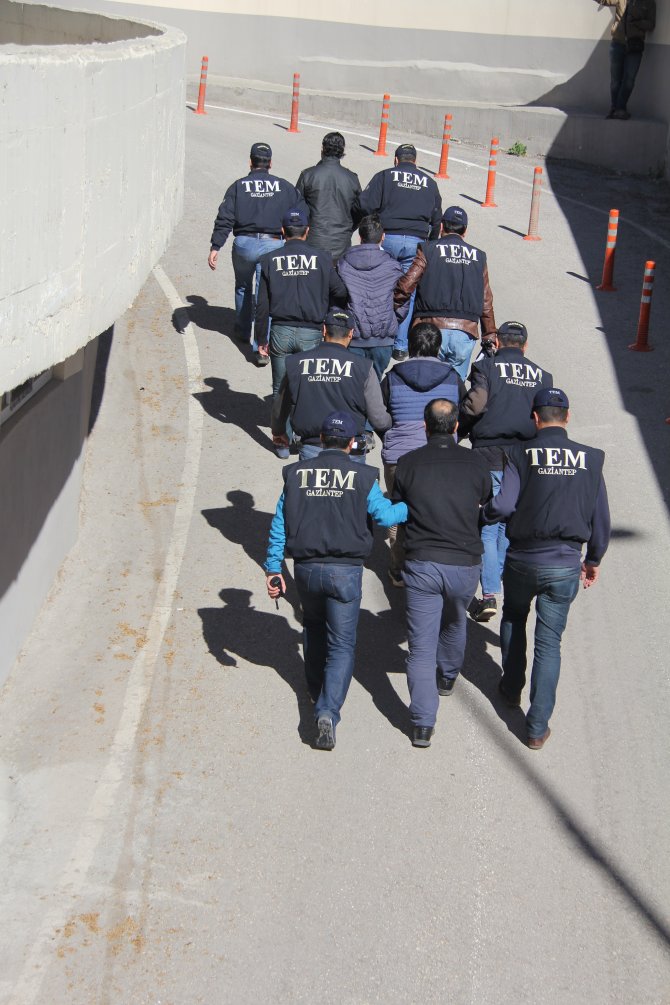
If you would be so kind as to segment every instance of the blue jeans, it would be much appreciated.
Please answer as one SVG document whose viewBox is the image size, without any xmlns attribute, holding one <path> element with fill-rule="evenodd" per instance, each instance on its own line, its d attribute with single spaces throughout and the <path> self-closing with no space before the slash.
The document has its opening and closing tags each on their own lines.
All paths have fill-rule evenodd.
<svg viewBox="0 0 670 1005">
<path fill-rule="evenodd" d="M 301 443 L 299 449 L 299 459 L 302 460 L 312 459 L 318 456 L 324 448 L 320 446 L 306 443 Z M 366 454 L 351 454 L 350 452 L 349 456 L 352 461 L 364 464 L 366 463 Z"/>
<path fill-rule="evenodd" d="M 484 548 L 482 559 L 482 573 L 481 578 L 482 592 L 484 596 L 489 596 L 499 593 L 501 588 L 501 578 L 508 546 L 508 540 L 506 534 L 506 523 L 501 523 L 482 526 L 481 537 Z M 491 475 L 494 497 L 499 493 L 503 475 L 503 471 L 492 471 Z"/>
<path fill-rule="evenodd" d="M 402 574 L 405 590 L 409 652 L 407 660 L 407 672 L 410 697 L 410 714 L 413 725 L 431 727 L 435 724 L 439 700 L 437 687 L 436 668 L 442 678 L 455 679 L 462 668 L 466 639 L 466 609 L 475 593 L 480 573 L 480 566 L 456 566 L 424 561 L 406 560 Z"/>
<path fill-rule="evenodd" d="M 440 360 L 448 362 L 459 375 L 464 382 L 466 378 L 473 349 L 476 343 L 467 333 L 457 329 L 441 329 L 442 345 L 438 356 Z"/>
<path fill-rule="evenodd" d="M 625 44 L 613 41 L 610 44 L 610 71 L 611 107 L 615 110 L 627 110 L 627 103 L 632 93 L 639 68 L 642 60 L 643 52 L 628 52 Z"/>
<path fill-rule="evenodd" d="M 266 253 L 282 246 L 284 242 L 282 239 L 260 239 L 251 236 L 239 235 L 234 240 L 231 256 L 235 280 L 235 308 L 237 316 L 240 338 L 248 341 L 251 337 L 257 300 L 260 275 L 259 259 Z M 254 337 L 254 349 L 257 349 L 257 342 Z"/>
<path fill-rule="evenodd" d="M 286 356 L 297 352 L 306 351 L 314 348 L 322 342 L 322 327 L 315 328 L 297 327 L 272 323 L 270 329 L 270 357 L 272 373 L 272 388 L 273 398 L 277 395 L 281 383 L 286 371 Z"/>
<path fill-rule="evenodd" d="M 399 262 L 404 273 L 408 271 L 415 257 L 418 244 L 422 242 L 421 238 L 412 235 L 386 234 L 382 246 L 384 250 Z M 408 334 L 411 322 L 415 297 L 415 292 L 411 295 L 408 313 L 405 319 L 399 326 L 394 346 L 395 350 L 408 352 Z"/>
<path fill-rule="evenodd" d="M 536 601 L 536 622 L 534 642 L 534 656 L 531 674 L 530 707 L 526 717 L 529 737 L 536 739 L 545 735 L 554 708 L 561 661 L 560 646 L 570 607 L 578 592 L 580 579 L 580 568 L 553 568 L 533 565 L 507 557 L 503 575 L 504 598 L 500 636 L 505 689 L 512 693 L 521 693 L 526 682 L 526 624 L 532 601 Z"/>
<path fill-rule="evenodd" d="M 371 360 L 373 367 L 380 382 L 390 362 L 393 349 L 392 345 L 386 346 L 366 347 L 350 345 L 349 352 L 358 356 Z"/>
<path fill-rule="evenodd" d="M 346 697 L 353 673 L 357 626 L 361 602 L 363 567 L 325 563 L 296 563 L 294 567 L 294 577 L 303 610 L 303 646 L 305 670 L 308 688 L 315 703 L 315 715 L 317 719 L 323 715 L 331 718 L 335 727 L 340 720 L 340 710 Z"/>
</svg>

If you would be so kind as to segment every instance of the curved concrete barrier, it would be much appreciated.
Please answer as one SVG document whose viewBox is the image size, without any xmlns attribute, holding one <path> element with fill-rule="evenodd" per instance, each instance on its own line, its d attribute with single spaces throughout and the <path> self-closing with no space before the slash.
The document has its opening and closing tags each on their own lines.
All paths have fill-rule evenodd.
<svg viewBox="0 0 670 1005">
<path fill-rule="evenodd" d="M 3 222 L 4 249 L 0 264 L 0 393 L 11 389 L 43 370 L 65 360 L 115 322 L 132 301 L 165 248 L 182 209 L 184 141 L 184 55 L 186 39 L 180 30 L 95 14 L 0 0 L 0 138 L 6 174 L 0 193 L 0 217 Z"/>
</svg>

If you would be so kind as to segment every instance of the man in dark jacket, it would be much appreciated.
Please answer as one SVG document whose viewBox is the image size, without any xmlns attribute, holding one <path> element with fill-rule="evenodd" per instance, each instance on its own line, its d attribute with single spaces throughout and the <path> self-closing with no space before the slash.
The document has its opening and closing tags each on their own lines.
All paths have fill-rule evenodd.
<svg viewBox="0 0 670 1005">
<path fill-rule="evenodd" d="M 267 143 L 254 143 L 250 150 L 250 173 L 233 183 L 227 190 L 215 221 L 208 260 L 209 268 L 216 270 L 219 252 L 232 230 L 235 237 L 232 250 L 232 262 L 235 278 L 235 308 L 237 316 L 236 334 L 243 341 L 249 341 L 251 332 L 260 271 L 258 263 L 263 254 L 282 246 L 281 230 L 282 220 L 288 210 L 296 207 L 306 210 L 305 204 L 291 183 L 270 173 L 272 150 Z M 254 295 L 254 278 L 257 291 Z"/>
<path fill-rule="evenodd" d="M 474 343 L 478 337 L 478 322 L 484 335 L 493 334 L 496 329 L 486 255 L 482 250 L 468 244 L 464 239 L 468 223 L 467 213 L 461 207 L 451 206 L 445 212 L 442 219 L 442 235 L 439 240 L 426 242 L 419 246 L 414 260 L 408 271 L 399 281 L 394 296 L 396 306 L 405 303 L 416 289 L 413 324 L 421 320 L 430 320 L 441 329 L 443 337 L 441 357 L 449 362 L 465 381 Z"/>
<path fill-rule="evenodd" d="M 382 451 L 385 484 L 388 494 L 392 494 L 397 463 L 403 455 L 426 444 L 424 412 L 428 403 L 436 398 L 448 400 L 458 404 L 465 394 L 465 386 L 457 373 L 449 364 L 437 359 L 441 346 L 441 332 L 432 322 L 421 322 L 411 329 L 409 336 L 409 359 L 394 366 L 382 380 L 382 399 L 392 419 L 392 426 L 385 435 Z M 403 588 L 401 572 L 404 561 L 404 528 L 391 527 L 388 533 L 390 548 L 389 579 L 395 587 Z"/>
<path fill-rule="evenodd" d="M 307 243 L 308 228 L 306 215 L 300 210 L 293 210 L 284 217 L 282 231 L 287 241 L 282 248 L 263 257 L 260 262 L 261 275 L 257 313 L 257 335 L 259 346 L 259 362 L 268 358 L 267 336 L 269 317 L 272 316 L 269 356 L 272 367 L 273 397 L 277 394 L 285 372 L 286 355 L 314 348 L 321 341 L 323 321 L 331 302 L 346 303 L 347 292 L 328 254 Z M 282 443 L 277 445 L 277 455 L 283 458 L 288 457 L 288 448 Z"/>
<path fill-rule="evenodd" d="M 286 591 L 281 567 L 285 553 L 293 557 L 295 581 L 303 610 L 303 641 L 305 673 L 314 708 L 317 727 L 316 748 L 332 751 L 335 745 L 335 732 L 353 673 L 357 625 L 361 601 L 363 564 L 373 545 L 371 518 L 384 527 L 405 520 L 408 511 L 404 504 L 394 505 L 384 497 L 378 483 L 378 472 L 375 468 L 353 463 L 349 457 L 356 430 L 356 420 L 348 412 L 335 412 L 325 417 L 321 427 L 322 451 L 317 457 L 286 466 L 283 471 L 284 487 L 272 523 L 265 567 L 268 593 L 273 600 Z"/>
<path fill-rule="evenodd" d="M 493 357 L 484 357 L 473 364 L 470 377 L 471 387 L 461 404 L 458 435 L 462 438 L 469 435 L 473 448 L 484 458 L 490 469 L 494 495 L 498 493 L 502 481 L 506 452 L 512 446 L 535 436 L 535 426 L 531 416 L 531 406 L 536 393 L 543 387 L 553 387 L 552 374 L 527 358 L 527 328 L 519 322 L 513 321 L 501 325 L 497 334 L 498 349 Z M 504 523 L 483 526 L 482 600 L 474 598 L 469 611 L 474 620 L 485 623 L 497 613 L 497 595 L 501 588 L 501 577 L 508 543 Z"/>
<path fill-rule="evenodd" d="M 413 144 L 405 143 L 396 148 L 393 167 L 387 168 L 375 174 L 360 196 L 359 205 L 362 214 L 378 213 L 384 230 L 383 249 L 401 264 L 403 274 L 407 272 L 415 257 L 418 244 L 423 241 L 439 238 L 442 213 L 441 196 L 437 185 L 432 176 L 416 165 L 417 152 Z M 396 360 L 407 359 L 408 345 L 408 334 L 414 299 L 414 294 L 410 299 L 407 317 L 399 327 L 393 354 Z"/>
<path fill-rule="evenodd" d="M 366 422 L 380 435 L 391 426 L 391 419 L 383 403 L 379 381 L 370 360 L 354 355 L 350 347 L 353 334 L 353 319 L 344 309 L 333 308 L 329 311 L 323 326 L 323 342 L 311 351 L 291 355 L 286 358 L 286 372 L 273 405 L 271 425 L 274 443 L 289 442 L 286 433 L 289 416 L 293 431 L 300 439 L 300 460 L 311 458 L 321 453 L 321 429 L 325 415 L 335 411 L 346 411 L 355 418 L 357 443 L 363 441 Z M 365 463 L 365 452 L 357 446 L 357 459 Z"/>
<path fill-rule="evenodd" d="M 398 280 L 403 273 L 401 265 L 380 247 L 384 234 L 379 217 L 373 215 L 364 217 L 359 226 L 360 244 L 350 248 L 338 262 L 338 271 L 348 290 L 348 309 L 354 320 L 354 336 L 349 350 L 371 360 L 379 381 L 389 364 L 398 329 L 398 321 L 406 316 L 409 304 L 399 308 L 397 314 L 393 304 L 393 291 Z"/>
<path fill-rule="evenodd" d="M 429 747 L 434 729 L 440 694 L 449 695 L 462 666 L 466 639 L 466 609 L 474 594 L 479 576 L 482 548 L 478 526 L 479 508 L 490 496 L 491 481 L 487 468 L 474 452 L 456 445 L 454 434 L 458 425 L 458 406 L 452 401 L 434 400 L 425 409 L 427 445 L 402 456 L 396 468 L 393 501 L 405 501 L 409 508 L 405 545 L 407 557 L 402 575 L 405 585 L 409 650 L 407 668 L 414 746 Z"/>
<path fill-rule="evenodd" d="M 311 237 L 311 242 L 315 247 L 329 252 L 334 261 L 342 256 L 351 243 L 351 236 L 356 220 L 356 207 L 361 188 L 357 175 L 340 164 L 345 152 L 345 138 L 338 132 L 327 133 L 323 140 L 321 160 L 318 164 L 302 171 L 296 185 L 297 190 L 308 206 Z"/>
<path fill-rule="evenodd" d="M 571 604 L 578 593 L 580 580 L 586 589 L 597 581 L 600 563 L 610 540 L 610 516 L 603 474 L 604 452 L 568 439 L 569 403 L 566 394 L 558 388 L 542 388 L 536 395 L 531 409 L 537 436 L 510 450 L 501 490 L 483 509 L 483 519 L 495 521 L 506 520 L 509 543 L 503 578 L 504 600 L 500 635 L 503 673 L 498 689 L 509 707 L 519 707 L 526 680 L 526 623 L 533 599 L 536 609 L 534 657 L 531 674 L 530 706 L 526 718 L 529 748 L 539 750 L 550 736 L 549 721 L 554 708 L 561 664 L 560 645 Z M 582 561 L 582 545 L 587 542 L 586 553 Z"/>
<path fill-rule="evenodd" d="M 654 30 L 656 18 L 656 0 L 597 0 L 600 8 L 604 6 L 614 9 L 614 18 L 611 29 L 610 56 L 610 82 L 611 104 L 607 119 L 627 120 L 631 117 L 627 109 L 627 104 L 633 90 L 644 52 L 646 33 Z"/>
</svg>

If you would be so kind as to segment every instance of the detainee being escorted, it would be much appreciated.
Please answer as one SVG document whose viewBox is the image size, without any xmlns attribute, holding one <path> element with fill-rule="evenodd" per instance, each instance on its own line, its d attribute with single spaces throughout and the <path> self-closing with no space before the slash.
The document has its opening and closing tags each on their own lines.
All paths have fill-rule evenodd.
<svg viewBox="0 0 670 1005">
<path fill-rule="evenodd" d="M 252 145 L 250 153 L 250 171 L 246 176 L 235 181 L 226 191 L 214 225 L 208 262 L 212 271 L 217 268 L 219 253 L 232 230 L 234 239 L 231 256 L 235 279 L 236 336 L 243 341 L 250 340 L 260 270 L 257 263 L 264 254 L 282 245 L 282 219 L 289 209 L 296 207 L 306 212 L 306 206 L 294 186 L 286 180 L 270 173 L 272 162 L 272 150 L 268 143 L 258 142 Z"/>
<path fill-rule="evenodd" d="M 416 292 L 412 325 L 421 320 L 431 320 L 442 332 L 441 358 L 450 363 L 459 374 L 462 380 L 466 378 L 473 349 L 479 335 L 479 325 L 483 336 L 492 335 L 496 330 L 486 253 L 464 240 L 468 225 L 467 213 L 460 206 L 450 206 L 443 214 L 440 239 L 419 244 L 415 258 L 408 271 L 398 282 L 394 296 L 396 306 L 404 304 Z"/>
<path fill-rule="evenodd" d="M 323 136 L 321 158 L 317 164 L 302 171 L 295 186 L 308 207 L 313 245 L 328 252 L 335 261 L 343 255 L 351 243 L 351 236 L 358 217 L 357 204 L 361 189 L 358 177 L 355 173 L 343 166 L 341 162 L 345 155 L 345 140 L 340 132 L 331 132 Z"/>
<path fill-rule="evenodd" d="M 338 271 L 348 290 L 348 309 L 354 320 L 354 334 L 350 350 L 354 353 L 367 358 L 372 362 L 379 381 L 389 365 L 398 330 L 398 323 L 407 315 L 408 303 L 395 310 L 393 302 L 393 291 L 398 280 L 403 273 L 400 265 L 381 246 L 384 234 L 379 217 L 371 214 L 362 220 L 358 229 L 360 244 L 351 247 L 338 262 Z"/>
<path fill-rule="evenodd" d="M 357 627 L 361 601 L 363 565 L 372 548 L 373 538 L 370 517 L 383 526 L 405 521 L 408 508 L 402 503 L 394 505 L 384 497 L 378 483 L 378 472 L 374 467 L 353 463 L 349 455 L 357 429 L 355 418 L 344 410 L 325 416 L 321 434 L 323 450 L 318 456 L 283 468 L 284 486 L 272 523 L 265 566 L 268 595 L 275 600 L 285 588 L 281 567 L 286 554 L 294 559 L 294 577 L 303 612 L 303 649 L 307 686 L 313 702 L 317 729 L 315 745 L 318 749 L 331 750 L 335 747 L 335 732 L 353 673 Z M 280 587 L 272 583 L 274 577 L 279 577 Z"/>
<path fill-rule="evenodd" d="M 529 749 L 540 750 L 551 734 L 549 723 L 554 709 L 561 666 L 561 641 L 571 605 L 579 590 L 580 579 L 586 589 L 597 581 L 600 563 L 607 549 L 610 535 L 610 515 L 603 473 L 604 451 L 568 439 L 569 400 L 559 388 L 540 388 L 531 407 L 537 436 L 510 449 L 500 492 L 483 508 L 482 517 L 487 521 L 506 520 L 509 543 L 503 577 L 504 599 L 500 633 L 503 675 L 498 688 L 507 705 L 518 708 L 526 681 L 526 626 L 531 604 L 535 601 L 536 618 L 529 707 L 526 718 Z"/>
<path fill-rule="evenodd" d="M 379 214 L 384 232 L 383 247 L 400 265 L 403 273 L 407 272 L 414 259 L 419 242 L 436 239 L 440 236 L 442 212 L 441 196 L 437 183 L 429 173 L 416 165 L 417 152 L 414 144 L 402 143 L 395 151 L 393 166 L 382 170 L 373 176 L 359 198 L 359 207 L 362 214 Z M 406 318 L 400 323 L 393 351 L 393 357 L 401 362 L 408 356 L 408 335 L 414 301 L 412 293 Z"/>
<path fill-rule="evenodd" d="M 288 429 L 289 420 L 294 436 L 300 440 L 300 460 L 313 457 L 321 452 L 321 432 L 324 417 L 334 411 L 348 411 L 356 421 L 356 445 L 350 456 L 364 463 L 368 442 L 365 430 L 368 423 L 380 436 L 391 426 L 391 418 L 383 403 L 380 385 L 371 360 L 354 354 L 351 349 L 354 320 L 343 308 L 331 308 L 324 321 L 322 342 L 315 348 L 306 352 L 293 354 L 286 358 L 286 372 L 273 405 L 271 423 L 274 444 L 289 446 Z"/>
<path fill-rule="evenodd" d="M 471 387 L 461 404 L 459 420 L 459 439 L 469 435 L 473 448 L 488 464 L 492 479 L 494 496 L 498 492 L 502 480 L 507 448 L 535 436 L 536 431 L 531 412 L 535 394 L 541 387 L 553 387 L 553 377 L 549 372 L 528 358 L 526 354 L 528 334 L 525 326 L 521 322 L 511 321 L 500 325 L 497 336 L 497 350 L 490 356 L 484 355 L 472 364 L 470 379 Z M 474 598 L 468 612 L 475 621 L 486 622 L 497 614 L 497 596 L 501 588 L 501 577 L 508 543 L 503 522 L 482 527 L 483 556 L 481 581 L 482 599 Z"/>
<path fill-rule="evenodd" d="M 491 480 L 486 464 L 472 451 L 456 444 L 455 435 L 458 425 L 458 403 L 437 398 L 424 408 L 427 445 L 403 455 L 397 462 L 392 498 L 394 502 L 406 502 L 409 509 L 405 540 L 406 558 L 402 575 L 405 586 L 409 651 L 407 666 L 413 746 L 429 747 L 434 730 L 440 695 L 449 696 L 463 664 L 466 640 L 466 610 L 473 596 L 479 579 L 482 549 L 479 527 L 479 509 L 491 494 Z"/>
</svg>

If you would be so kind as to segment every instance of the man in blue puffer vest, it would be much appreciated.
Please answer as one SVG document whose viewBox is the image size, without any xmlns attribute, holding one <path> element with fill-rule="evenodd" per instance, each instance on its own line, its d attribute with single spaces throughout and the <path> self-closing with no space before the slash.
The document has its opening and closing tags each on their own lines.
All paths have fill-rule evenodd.
<svg viewBox="0 0 670 1005">
<path fill-rule="evenodd" d="M 348 291 L 348 312 L 352 315 L 354 323 L 354 336 L 350 346 L 350 352 L 370 359 L 380 381 L 389 364 L 400 321 L 406 317 L 409 309 L 409 302 L 394 310 L 393 293 L 396 284 L 403 273 L 401 265 L 380 246 L 385 236 L 379 216 L 369 215 L 362 220 L 359 227 L 360 244 L 350 248 L 338 262 L 338 272 Z"/>
<path fill-rule="evenodd" d="M 385 433 L 382 454 L 386 491 L 392 495 L 397 462 L 402 455 L 427 444 L 424 411 L 427 404 L 438 397 L 459 404 L 466 393 L 465 385 L 456 371 L 450 364 L 437 359 L 442 343 L 442 334 L 437 326 L 431 322 L 419 322 L 409 333 L 409 359 L 394 366 L 382 382 L 382 397 L 392 420 L 392 428 Z M 400 573 L 404 560 L 403 528 L 392 527 L 388 536 L 391 548 L 389 577 L 394 587 L 404 586 Z"/>
</svg>

